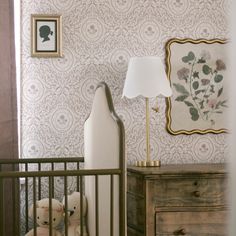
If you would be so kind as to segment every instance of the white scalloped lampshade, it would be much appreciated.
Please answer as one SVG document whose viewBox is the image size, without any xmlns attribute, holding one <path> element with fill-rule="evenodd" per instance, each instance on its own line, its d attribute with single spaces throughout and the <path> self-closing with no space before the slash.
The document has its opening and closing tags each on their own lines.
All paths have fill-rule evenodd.
<svg viewBox="0 0 236 236">
<path fill-rule="evenodd" d="M 168 97 L 172 95 L 172 90 L 171 90 L 169 81 L 167 78 L 165 70 L 160 58 L 152 56 L 148 56 L 146 57 L 134 57 L 130 59 L 128 69 L 124 86 L 123 93 L 122 97 L 126 96 L 128 98 L 133 98 L 141 95 L 148 98 L 153 97 L 160 96 Z"/>
</svg>

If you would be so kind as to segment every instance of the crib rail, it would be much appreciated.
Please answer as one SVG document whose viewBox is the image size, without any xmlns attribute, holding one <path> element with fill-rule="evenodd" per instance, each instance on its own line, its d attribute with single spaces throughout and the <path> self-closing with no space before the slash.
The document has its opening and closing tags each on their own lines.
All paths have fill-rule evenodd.
<svg viewBox="0 0 236 236">
<path fill-rule="evenodd" d="M 37 177 L 56 177 L 65 176 L 63 177 L 70 176 L 85 176 L 112 175 L 119 175 L 123 172 L 119 169 L 81 169 L 79 170 L 69 170 L 65 171 L 55 170 L 53 172 L 51 171 L 39 171 L 41 172 L 34 171 L 22 172 L 18 172 L 10 171 L 0 172 L 0 178 L 18 178 Z"/>
<path fill-rule="evenodd" d="M 24 164 L 41 163 L 61 163 L 80 162 L 84 162 L 84 157 L 70 157 L 64 158 L 59 157 L 61 158 L 30 158 L 12 159 L 0 159 L 0 165 L 13 164 Z"/>
<path fill-rule="evenodd" d="M 37 236 L 36 209 L 36 201 L 44 197 L 45 197 L 42 192 L 43 179 L 47 181 L 47 196 L 49 199 L 49 212 L 51 212 L 52 206 L 52 200 L 55 196 L 54 189 L 54 182 L 57 177 L 63 178 L 62 195 L 65 195 L 65 212 L 67 212 L 68 208 L 67 196 L 69 195 L 68 190 L 68 178 L 72 177 L 76 179 L 76 186 L 75 191 L 80 192 L 80 202 L 81 236 L 85 234 L 87 226 L 84 221 L 82 209 L 83 210 L 84 179 L 87 176 L 93 176 L 95 183 L 95 197 L 96 201 L 95 205 L 96 235 L 93 236 L 99 236 L 99 209 L 98 205 L 99 200 L 98 196 L 99 182 L 99 177 L 106 176 L 110 179 L 110 207 L 111 217 L 110 226 L 111 232 L 110 236 L 113 236 L 113 218 L 114 204 L 113 199 L 114 179 L 117 175 L 121 189 L 123 189 L 123 183 L 124 173 L 122 169 L 80 169 L 80 165 L 83 161 L 83 158 L 57 158 L 29 159 L 12 160 L 0 160 L 0 236 L 10 236 L 5 234 L 6 227 L 10 227 L 6 225 L 6 212 L 7 210 L 5 189 L 10 186 L 13 208 L 12 229 L 13 231 L 12 236 L 21 236 L 28 232 L 31 228 L 35 229 L 33 235 Z M 22 189 L 20 189 L 20 184 L 23 179 L 24 191 L 24 197 L 25 207 L 24 211 L 25 219 L 25 226 L 23 233 L 21 229 L 21 199 Z M 31 202 L 34 204 L 34 215 L 31 227 L 28 218 L 29 204 L 29 192 L 32 196 Z M 64 222 L 64 235 L 68 236 L 68 215 L 65 213 Z M 123 211 L 124 207 L 120 207 L 121 211 L 120 215 L 121 229 L 124 227 L 123 222 L 124 213 Z M 52 220 L 52 216 L 50 214 L 49 235 L 53 236 Z M 68 169 L 69 163 L 75 163 L 75 169 Z M 120 204 L 124 204 L 123 193 L 120 193 Z M 62 170 L 57 169 L 57 164 L 62 163 L 63 167 Z M 46 167 L 50 170 L 43 170 L 42 165 L 49 163 Z M 120 236 L 123 236 L 123 231 L 121 230 Z M 36 164 L 33 169 L 30 166 Z M 23 165 L 24 170 L 21 170 L 22 166 Z"/>
</svg>

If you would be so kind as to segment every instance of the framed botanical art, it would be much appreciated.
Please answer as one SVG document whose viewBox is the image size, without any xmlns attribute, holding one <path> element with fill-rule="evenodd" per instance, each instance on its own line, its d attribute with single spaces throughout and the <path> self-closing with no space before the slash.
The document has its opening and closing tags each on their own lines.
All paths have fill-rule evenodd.
<svg viewBox="0 0 236 236">
<path fill-rule="evenodd" d="M 175 135 L 180 134 L 189 134 L 198 133 L 202 134 L 209 133 L 221 133 L 227 131 L 228 92 L 227 91 L 228 84 L 227 73 L 227 58 L 226 41 L 217 39 L 211 40 L 207 40 L 201 39 L 197 40 L 189 39 L 171 39 L 166 46 L 166 54 L 167 74 L 170 81 L 173 92 L 173 94 L 167 101 L 167 129 L 170 133 Z"/>
<path fill-rule="evenodd" d="M 34 57 L 61 57 L 62 55 L 62 41 L 61 20 L 61 16 L 59 15 L 42 15 L 34 14 L 32 15 L 31 16 L 31 55 Z"/>
</svg>

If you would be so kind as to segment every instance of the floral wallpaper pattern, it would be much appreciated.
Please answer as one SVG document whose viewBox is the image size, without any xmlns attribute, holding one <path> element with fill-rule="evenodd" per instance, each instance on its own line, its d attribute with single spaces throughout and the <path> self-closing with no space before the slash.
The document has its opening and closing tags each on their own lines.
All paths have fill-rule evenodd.
<svg viewBox="0 0 236 236">
<path fill-rule="evenodd" d="M 105 81 L 110 87 L 115 108 L 118 114 L 124 122 L 126 135 L 126 157 L 129 163 L 145 158 L 145 101 L 141 98 L 131 99 L 121 98 L 129 58 L 133 56 L 158 55 L 165 61 L 165 43 L 172 38 L 202 38 L 211 39 L 215 38 L 224 39 L 229 37 L 229 31 L 227 21 L 229 3 L 225 0 L 88 0 L 21 0 L 22 8 L 22 51 L 21 106 L 21 157 L 50 157 L 83 156 L 83 124 L 90 111 L 93 98 L 94 91 L 98 82 Z M 226 139 L 228 134 L 184 135 L 173 136 L 166 131 L 165 99 L 157 99 L 160 112 L 151 111 L 151 155 L 153 159 L 159 159 L 164 163 L 188 163 L 211 162 L 222 162 L 226 160 L 227 150 Z M 30 54 L 30 14 L 62 14 L 63 42 L 63 58 L 32 58 Z M 151 99 L 151 106 L 156 106 L 156 99 Z"/>
</svg>

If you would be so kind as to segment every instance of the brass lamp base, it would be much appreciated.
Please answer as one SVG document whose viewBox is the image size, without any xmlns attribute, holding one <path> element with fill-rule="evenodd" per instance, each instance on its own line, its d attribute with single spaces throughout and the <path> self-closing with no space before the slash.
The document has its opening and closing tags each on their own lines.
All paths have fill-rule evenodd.
<svg viewBox="0 0 236 236">
<path fill-rule="evenodd" d="M 159 167 L 161 166 L 161 162 L 158 160 L 154 160 L 156 161 L 136 161 L 135 166 L 138 167 Z"/>
<path fill-rule="evenodd" d="M 149 105 L 149 98 L 147 97 L 145 98 L 146 104 L 146 149 L 147 153 L 146 160 L 144 161 L 136 161 L 135 166 L 138 167 L 160 167 L 161 164 L 159 160 L 151 161 L 150 154 L 150 122 Z"/>
</svg>

